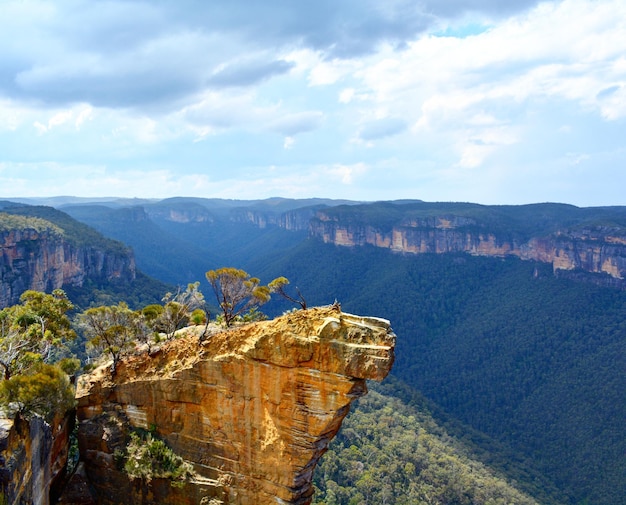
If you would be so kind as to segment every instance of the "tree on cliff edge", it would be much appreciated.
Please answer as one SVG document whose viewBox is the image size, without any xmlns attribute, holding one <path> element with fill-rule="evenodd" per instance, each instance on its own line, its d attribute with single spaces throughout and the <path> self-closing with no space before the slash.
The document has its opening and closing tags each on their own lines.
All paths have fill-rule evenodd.
<svg viewBox="0 0 626 505">
<path fill-rule="evenodd" d="M 213 289 L 219 306 L 222 311 L 225 325 L 230 326 L 235 319 L 242 314 L 267 302 L 270 298 L 270 288 L 267 286 L 260 285 L 260 279 L 252 277 L 243 270 L 230 267 L 226 267 L 206 272 L 206 277 Z"/>
<path fill-rule="evenodd" d="M 53 360 L 55 350 L 61 348 L 67 340 L 75 338 L 67 312 L 73 308 L 73 304 L 69 300 L 63 290 L 54 290 L 51 294 L 29 290 L 24 292 L 20 298 L 20 304 L 5 308 L 0 311 L 0 366 L 3 370 L 4 379 L 9 380 L 13 374 L 23 372 L 39 361 L 49 362 Z"/>
<path fill-rule="evenodd" d="M 128 349 L 133 346 L 136 341 L 141 340 L 142 334 L 149 330 L 141 313 L 131 310 L 126 303 L 121 302 L 117 305 L 103 306 L 90 308 L 79 315 L 78 320 L 85 334 L 89 339 L 89 344 L 94 348 L 102 352 L 109 353 L 113 360 L 112 369 L 112 374 L 115 375 L 117 365 L 122 354 Z"/>
<path fill-rule="evenodd" d="M 297 287 L 295 289 L 297 294 L 297 298 L 290 295 L 285 291 L 285 286 L 289 284 L 289 280 L 284 277 L 278 277 L 268 284 L 271 293 L 277 293 L 286 299 L 294 303 L 299 305 L 303 310 L 307 308 L 307 304 L 305 299 L 300 291 Z"/>
</svg>

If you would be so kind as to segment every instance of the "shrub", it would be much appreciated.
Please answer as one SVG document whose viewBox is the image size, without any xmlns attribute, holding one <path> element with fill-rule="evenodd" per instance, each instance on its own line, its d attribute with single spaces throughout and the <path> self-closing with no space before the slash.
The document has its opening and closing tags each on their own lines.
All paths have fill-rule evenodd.
<svg viewBox="0 0 626 505">
<path fill-rule="evenodd" d="M 26 418 L 38 415 L 49 421 L 58 414 L 63 414 L 75 406 L 74 391 L 67 375 L 57 366 L 41 363 L 37 363 L 26 373 L 14 376 L 7 380 L 0 382 L 0 405 L 8 415 L 22 414 Z"/>
<path fill-rule="evenodd" d="M 136 432 L 131 432 L 130 441 L 126 448 L 125 454 L 117 454 L 115 459 L 124 460 L 124 470 L 131 479 L 141 479 L 148 482 L 155 478 L 170 479 L 173 486 L 181 486 L 194 475 L 192 466 L 181 457 L 176 454 L 161 440 L 155 438 L 149 433 L 142 437 Z"/>
</svg>

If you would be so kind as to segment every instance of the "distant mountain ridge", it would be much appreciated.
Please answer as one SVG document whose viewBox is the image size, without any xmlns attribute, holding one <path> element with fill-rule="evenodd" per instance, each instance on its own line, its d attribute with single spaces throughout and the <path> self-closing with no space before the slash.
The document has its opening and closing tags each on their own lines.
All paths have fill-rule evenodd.
<svg viewBox="0 0 626 505">
<path fill-rule="evenodd" d="M 124 292 L 127 299 L 137 294 L 140 298 L 149 299 L 153 295 L 147 293 L 161 289 L 163 285 L 148 278 L 136 268 L 135 257 L 131 248 L 121 242 L 105 237 L 92 228 L 51 207 L 16 204 L 12 202 L 0 202 L 0 308 L 17 303 L 21 294 L 26 290 L 49 292 L 60 288 L 71 292 L 75 300 L 87 301 L 94 289 L 115 292 Z"/>
<path fill-rule="evenodd" d="M 550 264 L 554 274 L 613 287 L 626 288 L 626 207 L 581 208 L 569 205 L 548 203 L 517 206 L 490 206 L 466 203 L 444 203 L 409 200 L 364 203 L 344 200 L 274 198 L 263 200 L 232 200 L 177 197 L 160 200 L 103 198 L 99 199 L 58 197 L 40 200 L 57 205 L 59 209 L 104 234 L 132 247 L 141 268 L 150 275 L 172 283 L 182 284 L 204 278 L 205 270 L 234 262 L 245 263 L 253 247 L 253 254 L 266 254 L 272 247 L 291 246 L 308 237 L 341 247 L 373 246 L 404 254 L 446 253 L 465 253 L 476 256 L 497 257 L 513 257 Z M 273 237 L 266 232 L 274 229 Z"/>
<path fill-rule="evenodd" d="M 604 284 L 626 288 L 626 208 L 616 207 L 585 209 L 554 204 L 544 204 L 516 207 L 478 206 L 466 204 L 434 204 L 416 203 L 396 205 L 392 202 L 363 206 L 341 207 L 319 210 L 311 221 L 310 234 L 324 242 L 349 247 L 369 245 L 407 254 L 438 253 L 466 253 L 477 256 L 505 257 L 509 256 L 551 264 L 556 275 L 581 272 L 601 275 L 592 280 Z"/>
<path fill-rule="evenodd" d="M 309 305 L 323 305 L 339 299 L 343 308 L 354 313 L 377 313 L 390 320 L 399 338 L 397 358 L 393 373 L 456 418 L 509 447 L 558 488 L 553 501 L 571 504 L 617 505 L 626 495 L 624 404 L 626 340 L 626 294 L 623 271 L 626 207 L 581 208 L 559 204 L 488 206 L 467 203 L 310 201 L 281 199 L 250 201 L 176 198 L 158 201 L 73 202 L 62 205 L 63 212 L 134 249 L 138 269 L 174 285 L 204 280 L 206 270 L 227 266 L 243 268 L 264 282 L 283 275 L 301 289 Z M 262 310 L 271 317 L 292 307 L 274 297 Z M 535 482 L 522 474 L 520 481 Z"/>
<path fill-rule="evenodd" d="M 70 224 L 71 219 L 66 215 L 49 207 L 32 207 L 3 205 L 0 209 L 0 222 L 7 226 L 0 226 L 0 242 L 2 249 L 0 260 L 0 308 L 17 302 L 22 292 L 29 289 L 50 292 L 55 289 L 71 286 L 81 286 L 88 280 L 95 284 L 102 284 L 112 281 L 133 282 L 137 275 L 133 251 L 122 244 L 100 236 L 83 224 L 76 222 Z M 18 221 L 14 221 L 16 216 L 23 217 Z"/>
</svg>

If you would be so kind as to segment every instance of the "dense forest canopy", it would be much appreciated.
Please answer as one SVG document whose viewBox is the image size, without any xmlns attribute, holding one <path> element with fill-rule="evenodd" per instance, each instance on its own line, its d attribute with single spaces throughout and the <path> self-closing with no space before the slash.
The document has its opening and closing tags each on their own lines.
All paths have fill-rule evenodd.
<svg viewBox="0 0 626 505">
<path fill-rule="evenodd" d="M 434 406 L 430 408 L 435 420 L 457 427 L 449 432 L 473 439 L 483 462 L 517 481 L 521 488 L 542 503 L 615 505 L 626 496 L 626 442 L 623 425 L 626 414 L 623 392 L 626 388 L 626 291 L 555 276 L 551 265 L 510 258 L 475 257 L 460 253 L 441 255 L 403 255 L 372 247 L 340 248 L 270 224 L 263 228 L 248 222 L 227 221 L 235 203 L 231 202 L 213 221 L 173 221 L 135 209 L 74 206 L 72 213 L 132 243 L 139 262 L 172 283 L 201 282 L 200 289 L 210 293 L 210 286 L 203 278 L 205 271 L 230 264 L 254 273 L 263 284 L 283 275 L 311 307 L 339 301 L 344 311 L 389 318 L 398 337 L 396 362 L 392 374 L 413 391 L 421 391 Z M 326 215 L 388 226 L 407 216 L 426 217 L 450 211 L 524 237 L 531 233 L 551 233 L 560 227 L 608 226 L 619 235 L 625 224 L 625 208 L 581 208 L 552 204 L 525 206 L 480 206 L 472 204 L 433 204 L 411 201 L 365 205 L 323 206 Z M 269 317 L 294 308 L 294 303 L 275 296 L 262 309 Z M 101 287 L 96 299 L 80 301 L 81 307 L 118 303 L 123 292 L 105 294 Z M 145 289 L 156 293 L 160 285 L 144 276 Z M 137 293 L 129 306 L 135 309 L 148 305 Z M 386 390 L 385 394 L 407 401 L 408 394 Z M 343 493 L 347 504 L 358 491 L 354 488 Z M 319 483 L 321 493 L 329 490 Z"/>
</svg>

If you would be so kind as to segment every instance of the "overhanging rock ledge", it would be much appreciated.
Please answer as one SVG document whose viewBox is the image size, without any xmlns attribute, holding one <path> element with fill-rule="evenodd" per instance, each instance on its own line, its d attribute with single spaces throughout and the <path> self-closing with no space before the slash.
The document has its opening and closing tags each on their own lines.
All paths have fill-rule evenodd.
<svg viewBox="0 0 626 505">
<path fill-rule="evenodd" d="M 310 504 L 312 495 L 312 473 L 317 462 L 338 430 L 353 400 L 366 393 L 366 379 L 381 380 L 390 372 L 394 358 L 395 336 L 387 320 L 342 313 L 337 307 L 320 307 L 286 314 L 274 320 L 255 323 L 215 334 L 200 345 L 193 335 L 169 342 L 156 353 L 133 356 L 120 363 L 114 380 L 105 366 L 80 380 L 78 394 L 79 443 L 82 460 L 99 504 L 246 504 Z M 116 463 L 113 452 L 125 444 L 129 431 L 134 428 L 150 429 L 195 468 L 196 477 L 179 489 L 160 479 L 144 482 L 130 481 Z"/>
</svg>

